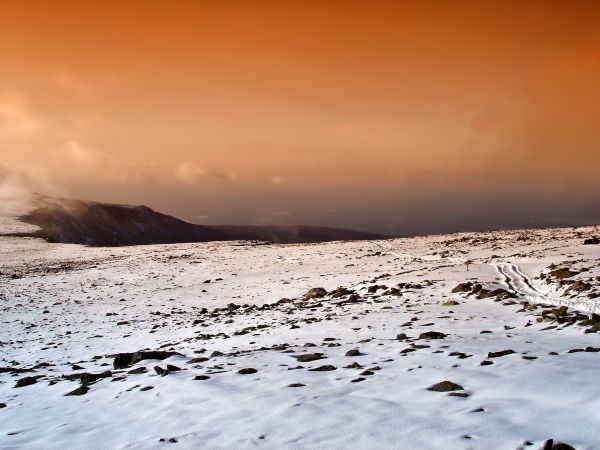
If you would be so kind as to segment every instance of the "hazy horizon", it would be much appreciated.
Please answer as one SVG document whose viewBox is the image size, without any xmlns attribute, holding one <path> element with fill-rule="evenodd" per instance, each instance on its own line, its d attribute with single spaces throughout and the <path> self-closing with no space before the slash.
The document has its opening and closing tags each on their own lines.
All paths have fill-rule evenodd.
<svg viewBox="0 0 600 450">
<path fill-rule="evenodd" d="M 596 128 L 600 110 L 600 5 L 587 1 L 405 2 L 179 2 L 175 5 L 159 2 L 21 2 L 8 0 L 0 3 L 0 191 L 40 192 L 103 202 L 141 204 L 191 222 L 205 224 L 303 224 L 355 229 L 397 235 L 489 229 L 600 224 L 600 134 Z"/>
</svg>

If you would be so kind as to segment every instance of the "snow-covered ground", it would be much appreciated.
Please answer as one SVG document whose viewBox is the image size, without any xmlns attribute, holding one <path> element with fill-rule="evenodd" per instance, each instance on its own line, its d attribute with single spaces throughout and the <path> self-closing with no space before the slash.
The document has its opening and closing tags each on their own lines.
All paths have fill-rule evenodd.
<svg viewBox="0 0 600 450">
<path fill-rule="evenodd" d="M 261 245 L 254 243 L 214 243 L 105 248 L 52 244 L 29 238 L 0 237 L 0 404 L 0 448 L 264 448 L 539 449 L 548 438 L 583 449 L 600 448 L 600 338 L 587 314 L 596 311 L 600 302 L 600 245 L 583 245 L 584 239 L 600 234 L 599 227 L 458 234 L 383 241 L 329 243 L 309 245 Z M 124 368 L 112 366 L 116 354 L 141 350 L 170 351 L 180 353 L 163 360 L 145 359 Z M 442 380 L 457 383 L 463 390 L 440 392 L 427 389 Z M 320 286 L 329 294 L 305 300 L 307 291 Z M 15 388 L 17 380 L 35 376 L 35 384 Z M 75 374 L 107 372 L 95 381 Z M 451 293 L 460 282 L 483 287 L 465 287 L 462 292 Z M 568 313 L 549 311 L 557 305 L 570 306 Z M 421 333 L 434 331 L 436 339 L 419 338 Z M 502 357 L 487 354 L 504 350 L 515 351 Z M 522 301 L 555 306 L 527 306 Z M 550 272 L 565 267 L 569 274 Z M 157 374 L 171 364 L 167 375 Z"/>
</svg>

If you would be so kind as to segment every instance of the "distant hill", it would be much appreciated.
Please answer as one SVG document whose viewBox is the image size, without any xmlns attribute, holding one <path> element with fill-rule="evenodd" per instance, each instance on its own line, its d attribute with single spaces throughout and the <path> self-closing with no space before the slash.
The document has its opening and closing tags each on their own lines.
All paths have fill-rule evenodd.
<svg viewBox="0 0 600 450">
<path fill-rule="evenodd" d="M 21 235 L 40 237 L 50 242 L 82 244 L 90 246 L 119 246 L 239 240 L 258 240 L 279 243 L 305 243 L 344 240 L 369 240 L 384 239 L 388 236 L 352 230 L 298 225 L 266 226 L 207 226 L 190 223 L 155 211 L 145 206 L 132 206 L 100 203 L 66 199 L 58 199 L 39 196 L 35 198 L 33 209 L 19 218 L 23 222 L 38 226 L 39 230 Z"/>
</svg>

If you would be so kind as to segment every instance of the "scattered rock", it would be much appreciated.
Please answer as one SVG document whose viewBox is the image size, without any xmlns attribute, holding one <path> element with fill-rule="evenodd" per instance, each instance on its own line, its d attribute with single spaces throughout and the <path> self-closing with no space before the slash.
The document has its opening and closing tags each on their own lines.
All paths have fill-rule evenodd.
<svg viewBox="0 0 600 450">
<path fill-rule="evenodd" d="M 112 371 L 105 371 L 100 373 L 88 373 L 86 372 L 82 373 L 78 373 L 63 375 L 63 378 L 70 380 L 79 380 L 83 384 L 88 385 L 93 383 L 102 378 L 107 378 L 112 376 Z"/>
<path fill-rule="evenodd" d="M 20 388 L 32 385 L 37 383 L 37 377 L 25 377 L 20 379 L 19 379 L 16 383 L 14 387 L 16 388 Z"/>
<path fill-rule="evenodd" d="M 316 368 L 310 369 L 308 370 L 311 371 L 332 371 L 337 369 L 335 366 L 331 365 L 324 365 Z"/>
<path fill-rule="evenodd" d="M 238 369 L 238 374 L 246 375 L 249 374 L 253 374 L 258 372 L 257 369 L 253 368 L 243 368 L 239 370 Z"/>
<path fill-rule="evenodd" d="M 509 349 L 505 350 L 496 352 L 489 352 L 488 354 L 488 358 L 496 358 L 505 356 L 516 353 L 515 352 L 515 351 L 511 349 Z"/>
<path fill-rule="evenodd" d="M 575 450 L 575 448 L 568 444 L 561 442 L 559 442 L 553 446 L 552 450 Z"/>
<path fill-rule="evenodd" d="M 344 366 L 344 368 L 353 369 L 362 369 L 363 367 L 363 366 L 356 362 L 353 363 L 347 366 Z"/>
<path fill-rule="evenodd" d="M 470 292 L 471 292 L 474 283 L 468 282 L 465 283 L 461 283 L 454 288 L 453 288 L 451 292 L 453 293 Z"/>
<path fill-rule="evenodd" d="M 87 393 L 90 389 L 88 386 L 84 385 L 83 385 L 68 393 L 64 395 L 67 396 L 79 396 L 87 394 Z"/>
<path fill-rule="evenodd" d="M 325 297 L 327 295 L 327 291 L 324 288 L 320 287 L 316 287 L 318 288 L 313 288 L 308 291 L 305 295 L 304 298 L 308 300 L 308 299 L 321 298 Z"/>
<path fill-rule="evenodd" d="M 437 383 L 427 388 L 427 390 L 437 392 L 447 392 L 464 390 L 465 389 L 461 386 L 448 380 Z"/>
<path fill-rule="evenodd" d="M 163 351 L 140 351 L 133 353 L 121 353 L 117 354 L 113 362 L 114 369 L 123 369 L 135 364 L 140 361 L 150 359 L 163 360 L 176 355 L 181 355 L 177 352 Z"/>
<path fill-rule="evenodd" d="M 299 362 L 309 362 L 327 358 L 321 353 L 315 353 L 313 354 L 292 355 L 290 356 L 294 357 Z"/>
<path fill-rule="evenodd" d="M 419 335 L 419 339 L 442 339 L 446 337 L 447 336 L 445 333 L 433 331 L 429 331 L 427 332 L 422 333 Z"/>
<path fill-rule="evenodd" d="M 154 369 L 157 374 L 161 376 L 165 376 L 169 374 L 168 370 L 165 369 L 160 367 L 161 366 L 155 366 Z"/>
<path fill-rule="evenodd" d="M 347 357 L 353 357 L 360 356 L 360 351 L 357 349 L 354 349 L 347 351 L 346 354 Z"/>
<path fill-rule="evenodd" d="M 442 306 L 456 306 L 460 304 L 460 303 L 454 300 L 449 300 L 443 303 L 442 302 Z"/>
<path fill-rule="evenodd" d="M 551 270 L 548 275 L 557 279 L 562 279 L 569 278 L 577 274 L 577 272 L 574 272 L 567 268 L 561 268 L 559 269 Z"/>
<path fill-rule="evenodd" d="M 463 398 L 465 398 L 469 397 L 469 395 L 468 393 L 460 392 L 451 392 L 447 395 L 451 396 Z"/>
</svg>

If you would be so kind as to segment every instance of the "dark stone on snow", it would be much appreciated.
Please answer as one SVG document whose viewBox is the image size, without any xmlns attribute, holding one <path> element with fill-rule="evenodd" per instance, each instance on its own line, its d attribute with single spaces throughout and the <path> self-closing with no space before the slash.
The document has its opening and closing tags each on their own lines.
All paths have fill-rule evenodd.
<svg viewBox="0 0 600 450">
<path fill-rule="evenodd" d="M 562 279 L 569 278 L 577 274 L 577 272 L 574 272 L 567 268 L 561 268 L 559 269 L 553 270 L 549 272 L 550 276 L 558 279 Z"/>
<path fill-rule="evenodd" d="M 67 396 L 79 396 L 87 394 L 90 388 L 88 386 L 82 385 L 76 389 L 64 395 Z"/>
<path fill-rule="evenodd" d="M 296 358 L 298 362 L 309 362 L 327 358 L 321 353 L 315 353 L 313 354 L 292 355 L 291 356 L 295 358 Z"/>
<path fill-rule="evenodd" d="M 460 392 L 451 392 L 447 395 L 451 396 L 463 398 L 465 398 L 469 397 L 469 395 L 468 393 Z"/>
<path fill-rule="evenodd" d="M 177 352 L 163 351 L 141 351 L 133 353 L 118 353 L 113 362 L 113 367 L 116 369 L 123 369 L 135 364 L 140 361 L 150 359 L 163 360 L 176 355 L 181 355 Z"/>
<path fill-rule="evenodd" d="M 17 388 L 25 387 L 31 385 L 38 383 L 37 382 L 37 378 L 35 377 L 25 377 L 20 379 L 16 382 L 16 383 L 14 387 Z"/>
<path fill-rule="evenodd" d="M 427 388 L 427 390 L 437 392 L 448 392 L 464 390 L 465 389 L 461 386 L 448 380 L 437 383 Z"/>
<path fill-rule="evenodd" d="M 188 361 L 187 360 L 187 364 L 193 364 L 205 362 L 209 360 L 211 358 L 203 357 L 196 357 L 198 358 L 193 358 Z"/>
<path fill-rule="evenodd" d="M 311 371 L 331 371 L 336 370 L 336 367 L 332 365 L 324 365 L 316 368 L 310 369 L 308 370 Z"/>
<path fill-rule="evenodd" d="M 553 446 L 553 439 L 549 439 L 545 441 L 542 447 L 542 450 L 552 450 Z"/>
<path fill-rule="evenodd" d="M 320 287 L 316 287 L 318 288 L 313 288 L 311 289 L 306 293 L 304 298 L 306 299 L 321 298 L 327 296 L 327 292 L 324 288 Z"/>
<path fill-rule="evenodd" d="M 160 367 L 161 366 L 155 366 L 154 369 L 157 374 L 161 376 L 165 376 L 169 374 L 168 370 L 165 369 Z"/>
<path fill-rule="evenodd" d="M 565 443 L 560 442 L 556 444 L 555 444 L 552 450 L 575 450 L 575 448 L 570 445 Z"/>
<path fill-rule="evenodd" d="M 496 352 L 489 352 L 488 354 L 488 358 L 496 358 L 505 356 L 516 353 L 515 352 L 515 351 L 511 349 L 509 349 L 505 350 Z"/>
<path fill-rule="evenodd" d="M 353 363 L 347 366 L 344 366 L 344 368 L 353 369 L 362 369 L 363 367 L 363 366 L 356 362 Z"/>
<path fill-rule="evenodd" d="M 71 374 L 67 375 L 63 375 L 64 378 L 70 380 L 79 380 L 83 384 L 91 384 L 102 378 L 107 378 L 112 376 L 112 371 L 105 371 L 100 373 L 86 373 L 88 372 Z"/>
<path fill-rule="evenodd" d="M 454 288 L 452 289 L 452 293 L 469 292 L 472 290 L 473 284 L 474 283 L 468 282 L 464 283 L 461 283 Z"/>
<path fill-rule="evenodd" d="M 419 339 L 442 339 L 446 337 L 447 336 L 445 333 L 433 331 L 429 331 L 420 334 Z"/>
</svg>

